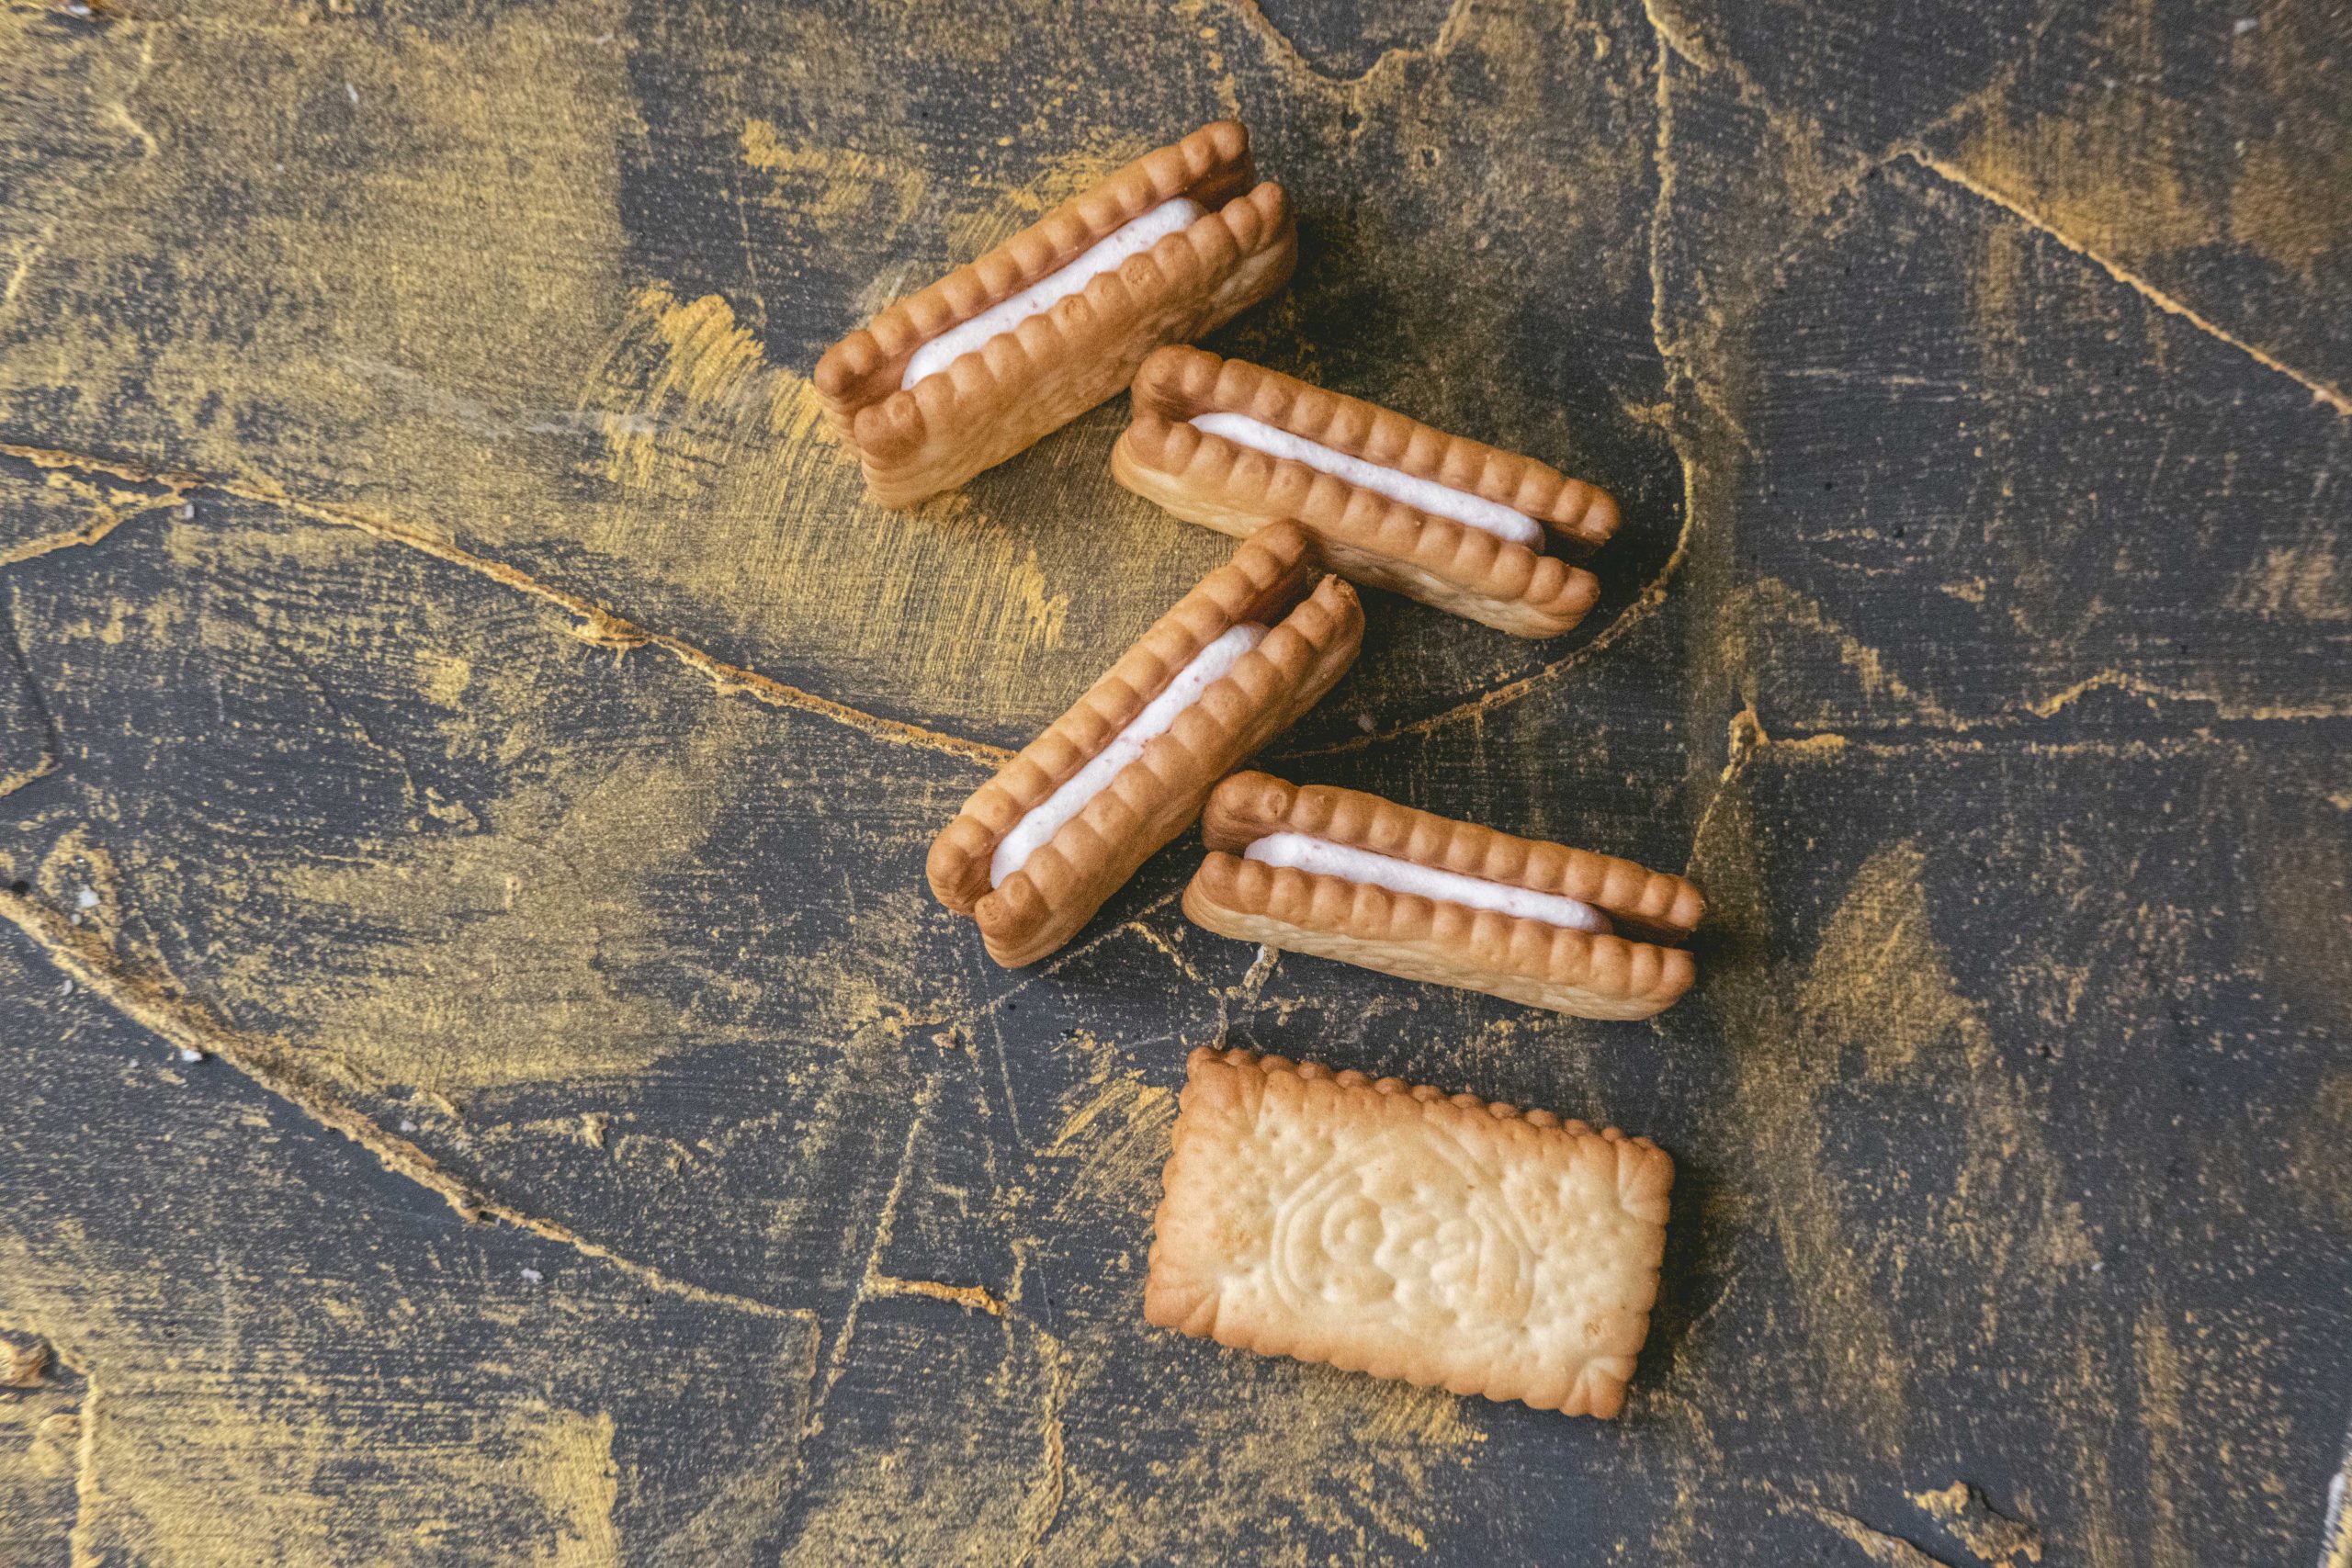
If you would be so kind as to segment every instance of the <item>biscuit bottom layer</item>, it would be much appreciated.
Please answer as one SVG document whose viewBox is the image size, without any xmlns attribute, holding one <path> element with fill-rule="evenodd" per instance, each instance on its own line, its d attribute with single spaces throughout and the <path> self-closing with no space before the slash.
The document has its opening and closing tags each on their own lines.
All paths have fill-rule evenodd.
<svg viewBox="0 0 2352 1568">
<path fill-rule="evenodd" d="M 1596 908 L 1574 899 L 1465 875 L 1294 832 L 1277 832 L 1249 844 L 1243 858 L 1279 867 L 1288 867 L 1446 902 L 1534 919 L 1572 930 L 1605 935 L 1613 929 L 1605 914 Z"/>
<path fill-rule="evenodd" d="M 1269 627 L 1254 622 L 1235 626 L 1205 647 L 1091 761 L 1045 801 L 1023 816 L 999 844 L 990 861 L 990 887 L 998 886 L 1020 870 L 1033 853 L 1049 840 L 1125 767 L 1140 757 L 1148 742 L 1170 728 L 1180 715 L 1268 635 Z"/>
<path fill-rule="evenodd" d="M 1182 231 L 1207 210 L 1190 197 L 1178 196 L 1128 221 L 1059 268 L 922 345 L 910 359 L 900 387 L 909 388 L 1030 318 L 1082 291 L 1094 277 L 1119 267 L 1126 259 L 1148 250 L 1168 235 Z"/>
<path fill-rule="evenodd" d="M 1241 414 L 1220 412 L 1196 415 L 1188 422 L 1194 427 L 1276 457 L 1291 459 L 1431 514 L 1442 516 L 1540 551 L 1544 536 L 1543 526 L 1523 513 L 1475 494 L 1355 457 Z"/>
</svg>

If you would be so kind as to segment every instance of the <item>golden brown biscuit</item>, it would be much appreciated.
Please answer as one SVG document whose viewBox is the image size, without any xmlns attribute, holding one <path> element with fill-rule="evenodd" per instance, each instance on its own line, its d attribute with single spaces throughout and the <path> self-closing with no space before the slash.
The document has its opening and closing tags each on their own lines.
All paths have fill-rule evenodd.
<svg viewBox="0 0 2352 1568">
<path fill-rule="evenodd" d="M 942 904 L 978 921 L 990 957 L 1009 967 L 1030 964 L 1060 947 L 1148 858 L 1193 822 L 1215 782 L 1303 715 L 1354 661 L 1363 626 L 1356 595 L 1342 580 L 1318 575 L 1312 548 L 1301 529 L 1289 525 L 1263 531 L 1184 596 L 1062 716 L 969 798 L 929 852 L 927 879 Z M 1003 838 L 1109 745 L 1197 655 L 1230 629 L 1252 621 L 1271 626 L 1266 637 L 1219 678 L 1014 872 L 991 888 L 990 862 Z"/>
<path fill-rule="evenodd" d="M 1129 164 L 976 260 L 889 307 L 825 352 L 812 376 L 830 423 L 858 452 L 872 500 L 886 506 L 910 506 L 1009 457 L 1125 388 L 1151 349 L 1208 332 L 1280 287 L 1295 265 L 1295 223 L 1281 186 L 1255 181 L 1247 130 L 1237 122 L 1219 120 Z M 1208 213 L 1057 304 L 907 388 L 900 385 L 909 362 L 921 346 L 1049 275 L 1151 208 L 1181 196 L 1198 201 Z"/>
<path fill-rule="evenodd" d="M 1226 778 L 1207 801 L 1203 832 L 1211 852 L 1186 890 L 1182 906 L 1193 921 L 1228 937 L 1325 956 L 1398 976 L 1478 990 L 1550 1010 L 1599 1019 L 1640 1019 L 1677 1001 L 1696 978 L 1691 954 L 1668 943 L 1685 939 L 1703 916 L 1704 898 L 1691 882 L 1617 858 L 1515 836 L 1412 809 L 1365 793 L 1326 786 L 1296 786 L 1261 772 Z M 1600 934 L 1242 857 L 1250 845 L 1276 833 L 1292 833 L 1492 883 L 1575 900 L 1602 913 L 1614 931 Z"/>
<path fill-rule="evenodd" d="M 1239 414 L 1339 452 L 1522 513 L 1574 553 L 1604 544 L 1617 528 L 1618 508 L 1609 494 L 1525 457 L 1442 432 L 1377 405 L 1326 390 L 1263 367 L 1181 345 L 1159 350 L 1143 363 L 1131 389 L 1134 418 L 1113 449 L 1113 472 L 1121 483 L 1185 519 L 1242 537 L 1274 519 L 1295 518 L 1308 528 L 1334 569 L 1356 581 L 1392 590 L 1515 635 L 1547 637 L 1573 626 L 1596 603 L 1600 584 L 1591 573 L 1548 554 L 1287 458 L 1251 448 L 1188 423 L 1205 413 Z"/>
<path fill-rule="evenodd" d="M 1150 1252 L 1144 1313 L 1150 1323 L 1242 1348 L 1569 1414 L 1612 1416 L 1620 1411 L 1657 1294 L 1673 1161 L 1644 1138 L 1392 1079 L 1204 1046 L 1192 1053 Z"/>
</svg>

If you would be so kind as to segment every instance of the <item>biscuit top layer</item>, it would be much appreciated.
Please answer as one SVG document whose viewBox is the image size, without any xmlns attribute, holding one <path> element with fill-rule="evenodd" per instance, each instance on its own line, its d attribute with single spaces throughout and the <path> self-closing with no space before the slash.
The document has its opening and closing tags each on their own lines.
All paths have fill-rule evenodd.
<svg viewBox="0 0 2352 1568">
<path fill-rule="evenodd" d="M 910 388 L 968 353 L 978 351 L 991 339 L 1080 292 L 1096 276 L 1114 270 L 1205 214 L 1205 209 L 1188 197 L 1176 197 L 1135 218 L 1057 269 L 928 342 L 910 355 L 900 386 Z"/>
<path fill-rule="evenodd" d="M 1243 623 L 1228 629 L 1196 654 L 1151 701 L 1080 770 L 1022 818 L 997 846 L 990 862 L 989 886 L 1001 886 L 1106 786 L 1120 771 L 1141 757 L 1147 745 L 1172 727 L 1181 714 L 1265 637 L 1270 628 L 1261 623 Z"/>
<path fill-rule="evenodd" d="M 1645 1140 L 1392 1079 L 1204 1048 L 1191 1056 L 1156 1224 L 1145 1303 L 1149 1321 L 1246 1348 L 1576 1414 L 1611 1416 L 1621 1410 L 1658 1288 L 1673 1161 Z"/>
<path fill-rule="evenodd" d="M 1189 423 L 1202 430 L 1275 457 L 1293 460 L 1431 514 L 1446 517 L 1532 549 L 1542 550 L 1545 530 L 1526 514 L 1455 487 L 1357 457 L 1236 412 L 1213 412 L 1193 416 Z"/>
<path fill-rule="evenodd" d="M 1441 1101 L 1456 1108 L 1485 1114 L 1498 1122 L 1519 1121 L 1542 1131 L 1624 1144 L 1657 1157 L 1638 1198 L 1645 1201 L 1662 1197 L 1671 1182 L 1672 1162 L 1648 1137 L 1630 1137 L 1613 1125 L 1597 1130 L 1585 1121 L 1564 1118 L 1544 1109 L 1524 1109 L 1506 1101 L 1489 1101 L 1469 1092 L 1453 1092 L 1392 1077 L 1375 1078 L 1353 1069 L 1338 1070 L 1314 1061 L 1295 1061 L 1276 1054 L 1261 1054 L 1245 1048 L 1195 1047 L 1187 1057 L 1188 1077 L 1199 1077 L 1204 1069 L 1219 1066 L 1310 1081 L 1329 1081 L 1344 1089 L 1364 1089 L 1384 1096 L 1399 1096 L 1426 1105 Z"/>
<path fill-rule="evenodd" d="M 1628 937 L 1672 942 L 1684 939 L 1698 924 L 1706 908 L 1702 894 L 1686 877 L 1650 871 L 1630 861 L 1513 835 L 1404 807 L 1363 792 L 1318 785 L 1298 786 L 1261 772 L 1243 772 L 1227 778 L 1213 792 L 1203 818 L 1203 836 L 1210 850 L 1239 853 L 1258 840 L 1277 833 L 1296 833 L 1473 878 L 1575 900 L 1600 910 Z"/>
<path fill-rule="evenodd" d="M 1229 359 L 1183 344 L 1158 349 L 1143 362 L 1130 391 L 1136 421 L 1195 422 L 1204 414 L 1234 413 L 1395 472 L 1436 483 L 1533 519 L 1575 549 L 1595 548 L 1612 536 L 1620 521 L 1616 502 L 1606 492 L 1528 457 L 1434 428 L 1388 408 L 1324 389 L 1244 360 Z"/>
<path fill-rule="evenodd" d="M 1280 628 L 1326 597 L 1349 619 L 1351 638 L 1362 623 L 1352 594 L 1335 579 L 1321 579 L 1311 544 L 1296 524 L 1277 524 L 1262 529 L 1176 604 L 1060 716 L 967 799 L 957 818 L 933 844 L 926 868 L 934 892 L 950 908 L 967 914 L 990 890 L 989 869 L 996 849 L 1019 821 L 1076 775 L 1147 707 L 1200 652 L 1236 626 L 1254 623 Z M 1283 640 L 1270 634 L 1269 648 Z"/>
<path fill-rule="evenodd" d="M 811 373 L 818 393 L 847 417 L 903 389 L 902 379 L 908 360 L 922 346 L 1061 268 L 1128 222 L 1175 197 L 1189 197 L 1212 213 L 1250 192 L 1255 178 L 1247 130 L 1236 120 L 1215 121 L 1122 167 L 985 254 L 889 306 L 823 353 Z"/>
</svg>

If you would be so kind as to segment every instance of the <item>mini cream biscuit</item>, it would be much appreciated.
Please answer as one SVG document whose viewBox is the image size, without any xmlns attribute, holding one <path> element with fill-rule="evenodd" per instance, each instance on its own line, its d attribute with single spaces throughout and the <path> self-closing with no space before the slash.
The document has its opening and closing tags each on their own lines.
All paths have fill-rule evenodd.
<svg viewBox="0 0 2352 1568">
<path fill-rule="evenodd" d="M 931 847 L 926 874 L 942 904 L 976 919 L 990 956 L 1008 967 L 1034 963 L 1065 943 L 1148 857 L 1191 824 L 1216 781 L 1302 716 L 1352 663 L 1362 635 L 1362 614 L 1352 589 L 1338 578 L 1319 575 L 1309 541 L 1296 526 L 1283 525 L 1252 538 L 1186 595 L 1069 710 L 976 793 Z"/>
<path fill-rule="evenodd" d="M 1150 350 L 1210 331 L 1281 286 L 1295 263 L 1295 223 L 1280 186 L 1256 182 L 1245 128 L 1221 120 L 1129 164 L 970 264 L 889 307 L 822 355 L 811 377 L 830 424 L 859 455 L 872 499 L 887 506 L 910 506 L 1007 458 L 1125 387 Z"/>
<path fill-rule="evenodd" d="M 1611 1417 L 1621 1410 L 1657 1292 L 1673 1166 L 1649 1141 L 1463 1094 L 1205 1046 L 1192 1054 L 1156 1221 L 1144 1302 L 1148 1322 L 1235 1347 L 1568 1414 Z"/>
<path fill-rule="evenodd" d="M 1113 472 L 1121 483 L 1185 519 L 1241 537 L 1279 518 L 1298 519 L 1335 569 L 1358 582 L 1390 589 L 1518 636 L 1549 637 L 1574 626 L 1598 600 L 1599 580 L 1544 547 L 1586 554 L 1613 536 L 1619 516 L 1612 498 L 1531 458 L 1436 430 L 1388 409 L 1329 391 L 1252 364 L 1177 344 L 1151 355 L 1134 379 L 1132 423 L 1113 449 Z"/>
<path fill-rule="evenodd" d="M 1219 784 L 1207 803 L 1202 829 L 1210 852 L 1184 894 L 1184 911 L 1195 923 L 1236 939 L 1329 957 L 1404 977 L 1478 990 L 1551 1010 L 1606 1020 L 1647 1018 L 1677 1001 L 1696 978 L 1692 955 L 1679 946 L 1703 916 L 1704 898 L 1689 880 L 1612 857 L 1514 836 L 1421 812 L 1361 792 L 1320 786 L 1295 786 L 1261 773 L 1242 773 Z M 1283 845 L 1279 852 L 1252 853 L 1261 843 Z"/>
</svg>

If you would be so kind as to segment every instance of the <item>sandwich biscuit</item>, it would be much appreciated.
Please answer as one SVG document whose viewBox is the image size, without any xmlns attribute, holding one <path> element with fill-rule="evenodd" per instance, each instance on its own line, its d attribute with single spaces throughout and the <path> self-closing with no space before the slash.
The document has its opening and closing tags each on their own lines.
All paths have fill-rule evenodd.
<svg viewBox="0 0 2352 1568">
<path fill-rule="evenodd" d="M 1184 893 L 1184 912 L 1198 925 L 1237 939 L 1332 958 L 1402 977 L 1464 987 L 1580 1017 L 1628 1020 L 1649 1017 L 1678 1000 L 1696 978 L 1692 956 L 1681 946 L 1704 914 L 1704 897 L 1686 877 L 1649 871 L 1626 860 L 1521 837 L 1405 807 L 1370 794 L 1326 786 L 1298 786 L 1254 771 L 1226 778 L 1207 801 L 1203 826 L 1209 854 Z"/>
<path fill-rule="evenodd" d="M 1176 344 L 1146 359 L 1132 386 L 1132 421 L 1113 449 L 1113 474 L 1122 484 L 1189 521 L 1242 537 L 1277 519 L 1295 519 L 1307 528 L 1334 570 L 1360 583 L 1385 588 L 1521 637 L 1547 637 L 1575 626 L 1599 599 L 1599 580 L 1546 547 L 1581 556 L 1609 540 L 1618 525 L 1617 504 L 1607 493 L 1525 457 L 1444 433 L 1378 405 L 1329 391 L 1252 364 Z"/>
<path fill-rule="evenodd" d="M 1009 968 L 1032 963 L 1060 947 L 1149 856 L 1193 823 L 1216 782 L 1297 719 L 1337 681 L 1357 656 L 1363 621 L 1354 592 L 1337 577 L 1322 575 L 1304 532 L 1285 525 L 1258 534 L 1186 595 L 1067 711 L 976 793 L 931 847 L 926 874 L 942 904 L 978 921 L 990 956 Z"/>
<path fill-rule="evenodd" d="M 1002 461 L 1125 388 L 1153 348 L 1205 333 L 1280 287 L 1295 265 L 1296 226 L 1281 186 L 1256 181 L 1246 128 L 1222 120 L 1134 161 L 971 263 L 890 306 L 822 355 L 811 378 L 830 424 L 859 455 L 871 500 L 889 507 L 910 506 Z"/>
</svg>

